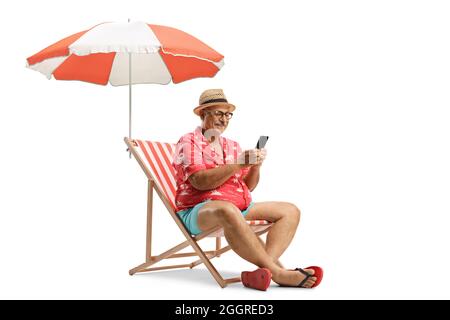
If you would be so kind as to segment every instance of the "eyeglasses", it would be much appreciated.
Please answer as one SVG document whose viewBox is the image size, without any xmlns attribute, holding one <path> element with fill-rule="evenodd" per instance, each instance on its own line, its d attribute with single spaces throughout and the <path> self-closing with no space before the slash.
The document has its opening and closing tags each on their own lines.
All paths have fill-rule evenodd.
<svg viewBox="0 0 450 320">
<path fill-rule="evenodd" d="M 229 120 L 233 117 L 233 113 L 229 112 L 225 112 L 225 113 L 221 111 L 217 110 L 213 111 L 208 111 L 207 113 L 211 114 L 217 118 L 221 119 L 224 115 L 226 119 Z"/>
</svg>

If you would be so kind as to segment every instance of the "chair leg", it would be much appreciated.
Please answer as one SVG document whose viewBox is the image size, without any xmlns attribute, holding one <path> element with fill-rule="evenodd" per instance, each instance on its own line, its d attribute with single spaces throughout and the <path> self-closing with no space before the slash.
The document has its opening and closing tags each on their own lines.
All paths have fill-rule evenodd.
<svg viewBox="0 0 450 320">
<path fill-rule="evenodd" d="M 215 252 L 214 254 L 209 257 L 208 253 L 207 256 L 211 259 L 215 257 L 220 257 L 221 255 L 222 254 L 232 249 L 231 248 L 231 247 L 229 246 L 227 246 L 220 249 L 220 250 Z M 190 267 L 191 269 L 203 263 L 203 260 L 201 259 L 195 260 L 197 261 L 192 262 Z"/>
<path fill-rule="evenodd" d="M 226 287 L 227 285 L 226 281 L 224 280 L 220 274 L 216 269 L 207 256 L 200 247 L 196 241 L 191 238 L 188 240 L 193 248 L 197 253 L 213 277 L 218 283 L 222 288 Z"/>
<path fill-rule="evenodd" d="M 159 267 L 150 268 L 140 271 L 141 272 L 146 272 L 162 270 L 174 269 L 181 268 L 189 268 L 190 266 L 190 264 L 182 264 L 180 265 L 174 265 Z"/>
<path fill-rule="evenodd" d="M 207 268 L 213 277 L 222 288 L 226 287 L 228 283 L 225 281 L 210 261 L 209 259 L 214 257 L 216 254 L 205 253 L 194 239 L 190 238 L 184 242 L 176 246 L 162 254 L 156 257 L 153 257 L 150 262 L 146 262 L 130 270 L 128 274 L 133 275 L 136 273 L 144 272 L 167 269 L 176 268 L 193 267 L 193 263 L 182 265 L 167 266 L 159 268 L 148 268 L 152 265 L 166 258 L 183 249 L 189 245 L 191 245 L 194 250 L 200 258 L 197 262 L 197 264 L 204 263 Z M 230 249 L 228 248 L 222 248 L 218 253 L 223 253 L 225 249 Z"/>
<path fill-rule="evenodd" d="M 216 237 L 216 252 L 220 250 L 221 248 L 221 237 Z M 218 257 L 220 257 L 220 254 L 215 255 Z"/>
<path fill-rule="evenodd" d="M 189 246 L 190 243 L 187 241 L 183 241 L 185 242 L 181 243 L 174 247 L 168 250 L 160 255 L 156 257 L 151 258 L 151 260 L 140 265 L 134 268 L 129 271 L 129 274 L 132 275 L 136 273 L 141 272 L 148 268 L 150 266 L 166 258 L 183 249 Z"/>
<path fill-rule="evenodd" d="M 153 181 L 149 179 L 148 182 L 147 203 L 147 225 L 146 246 L 146 262 L 150 262 L 151 258 L 151 253 L 152 231 L 152 219 L 153 197 Z"/>
</svg>

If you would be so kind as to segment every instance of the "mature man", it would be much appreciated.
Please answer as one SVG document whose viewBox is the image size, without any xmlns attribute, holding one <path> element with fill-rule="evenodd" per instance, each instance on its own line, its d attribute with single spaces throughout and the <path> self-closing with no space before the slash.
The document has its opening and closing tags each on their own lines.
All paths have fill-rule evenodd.
<svg viewBox="0 0 450 320">
<path fill-rule="evenodd" d="M 238 143 L 221 136 L 226 129 L 236 107 L 229 103 L 221 89 L 212 89 L 202 92 L 198 105 L 193 112 L 201 118 L 201 125 L 193 132 L 182 136 L 177 145 L 174 165 L 177 175 L 177 187 L 176 202 L 179 216 L 191 234 L 195 235 L 217 226 L 223 227 L 225 237 L 232 249 L 244 259 L 262 268 L 255 272 L 254 279 L 268 272 L 273 281 L 283 286 L 315 287 L 321 281 L 321 275 L 313 276 L 315 272 L 323 272 L 317 267 L 305 269 L 288 270 L 282 267 L 278 260 L 293 238 L 300 220 L 300 211 L 295 205 L 285 202 L 252 202 L 250 192 L 256 188 L 260 177 L 260 169 L 266 155 L 265 150 L 254 149 L 242 152 Z M 246 223 L 246 220 L 266 220 L 274 223 L 267 235 L 266 245 L 260 240 Z M 251 273 L 244 272 L 242 277 L 247 276 L 250 281 L 243 281 L 245 285 L 265 290 L 268 285 L 254 283 Z"/>
</svg>

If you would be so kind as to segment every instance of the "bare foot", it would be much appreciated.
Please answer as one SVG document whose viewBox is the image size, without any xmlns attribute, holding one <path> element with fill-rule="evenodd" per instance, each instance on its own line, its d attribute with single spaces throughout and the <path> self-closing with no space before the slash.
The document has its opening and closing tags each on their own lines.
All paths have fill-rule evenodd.
<svg viewBox="0 0 450 320">
<path fill-rule="evenodd" d="M 296 270 L 283 270 L 277 273 L 273 273 L 272 280 L 279 284 L 279 285 L 284 286 L 297 287 L 306 277 L 304 274 Z M 313 286 L 317 279 L 316 277 L 311 277 L 301 286 L 306 288 L 310 288 Z M 312 275 L 316 272 L 312 269 L 304 269 L 304 271 Z"/>
</svg>

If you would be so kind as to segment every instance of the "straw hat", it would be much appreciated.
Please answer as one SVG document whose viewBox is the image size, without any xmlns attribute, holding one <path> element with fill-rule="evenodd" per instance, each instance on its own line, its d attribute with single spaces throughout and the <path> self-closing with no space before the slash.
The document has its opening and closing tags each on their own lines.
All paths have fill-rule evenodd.
<svg viewBox="0 0 450 320">
<path fill-rule="evenodd" d="M 196 115 L 200 115 L 200 111 L 205 108 L 212 106 L 226 106 L 229 108 L 229 112 L 231 112 L 235 110 L 235 106 L 233 104 L 229 104 L 224 94 L 222 89 L 208 89 L 210 90 L 205 90 L 201 95 L 199 99 L 199 106 L 197 107 L 193 110 Z"/>
</svg>

